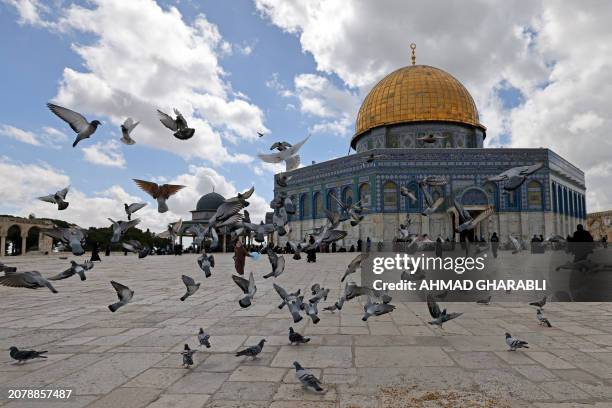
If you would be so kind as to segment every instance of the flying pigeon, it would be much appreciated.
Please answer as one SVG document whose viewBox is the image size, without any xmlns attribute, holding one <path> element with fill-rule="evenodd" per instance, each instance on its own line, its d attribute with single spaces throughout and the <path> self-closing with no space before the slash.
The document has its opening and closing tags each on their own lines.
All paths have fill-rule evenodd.
<svg viewBox="0 0 612 408">
<path fill-rule="evenodd" d="M 474 229 L 481 221 L 483 221 L 489 217 L 494 213 L 494 206 L 489 206 L 483 211 L 474 218 L 470 214 L 456 198 L 454 201 L 454 206 L 458 213 L 459 217 L 459 226 L 454 230 L 458 233 L 465 231 Z"/>
<path fill-rule="evenodd" d="M 268 258 L 272 268 L 271 272 L 263 276 L 264 280 L 271 277 L 277 277 L 284 272 L 285 264 L 285 260 L 283 256 L 279 256 L 275 253 L 273 249 L 269 248 L 268 247 L 267 252 Z"/>
<path fill-rule="evenodd" d="M 258 157 L 263 161 L 269 163 L 279 163 L 285 160 L 286 168 L 286 172 L 292 171 L 298 167 L 300 163 L 300 157 L 297 153 L 310 136 L 308 136 L 303 140 L 293 145 L 275 153 L 269 154 L 258 154 Z"/>
<path fill-rule="evenodd" d="M 311 338 L 306 338 L 299 333 L 294 331 L 293 327 L 289 327 L 289 340 L 291 345 L 296 344 L 304 344 L 309 342 Z"/>
<path fill-rule="evenodd" d="M 315 286 L 318 286 L 317 290 L 312 292 L 314 296 L 308 301 L 311 303 L 317 303 L 321 301 L 322 300 L 326 301 L 330 290 L 329 288 L 321 288 L 318 284 Z"/>
<path fill-rule="evenodd" d="M 150 195 L 157 200 L 158 204 L 158 213 L 164 213 L 168 211 L 168 207 L 166 203 L 170 196 L 174 195 L 186 186 L 181 185 L 162 184 L 161 186 L 156 183 L 137 179 L 133 179 L 138 186 L 144 191 Z"/>
<path fill-rule="evenodd" d="M 190 368 L 194 363 L 193 359 L 193 355 L 198 350 L 191 350 L 188 344 L 184 344 L 184 350 L 181 352 L 183 365 L 184 368 Z"/>
<path fill-rule="evenodd" d="M 415 194 L 405 186 L 401 186 L 400 189 L 400 194 L 405 197 L 409 198 L 411 200 L 416 202 L 417 200 L 417 198 Z"/>
<path fill-rule="evenodd" d="M 382 154 L 378 154 L 370 153 L 366 158 L 365 163 L 372 163 L 377 160 L 380 159 L 387 157 L 386 155 Z"/>
<path fill-rule="evenodd" d="M 300 298 L 300 308 L 303 309 L 306 313 L 311 319 L 313 323 L 313 324 L 317 324 L 320 320 L 318 316 L 318 312 L 317 303 L 315 302 L 310 302 L 306 303 L 302 302 Z M 289 306 L 290 312 L 292 304 L 290 304 Z"/>
<path fill-rule="evenodd" d="M 149 247 L 145 246 L 137 240 L 129 240 L 122 243 L 122 247 L 129 252 L 133 252 L 138 254 L 138 258 L 140 259 L 144 258 L 149 255 L 150 251 Z"/>
<path fill-rule="evenodd" d="M 288 183 L 292 178 L 292 176 L 288 176 L 284 174 L 280 174 L 275 177 L 276 184 L 280 187 L 287 187 Z"/>
<path fill-rule="evenodd" d="M 274 282 L 273 286 L 275 290 L 282 299 L 282 303 L 277 308 L 282 309 L 287 304 L 290 313 L 291 313 L 294 323 L 297 323 L 302 320 L 302 316 L 300 315 L 301 305 L 302 303 L 300 295 L 299 297 L 300 290 L 293 293 L 289 293 L 283 288 L 275 283 Z"/>
<path fill-rule="evenodd" d="M 124 208 L 127 215 L 128 220 L 131 220 L 131 215 L 137 211 L 141 209 L 147 205 L 146 203 L 134 203 L 130 204 L 124 203 Z"/>
<path fill-rule="evenodd" d="M 50 280 L 60 280 L 68 278 L 76 274 L 78 274 L 82 282 L 86 280 L 85 271 L 90 270 L 94 267 L 93 261 L 87 261 L 82 264 L 78 264 L 76 261 L 71 261 L 71 267 L 68 269 L 54 276 L 47 278 Z"/>
<path fill-rule="evenodd" d="M 140 223 L 140 219 L 135 219 L 130 221 L 126 221 L 118 220 L 120 221 L 115 221 L 110 218 L 107 219 L 113 224 L 111 226 L 113 234 L 111 238 L 111 243 L 118 243 L 128 229 L 135 226 Z"/>
<path fill-rule="evenodd" d="M 543 308 L 546 303 L 547 299 L 547 296 L 544 296 L 541 300 L 532 302 L 529 303 L 529 305 L 538 307 L 539 308 Z"/>
<path fill-rule="evenodd" d="M 364 314 L 361 321 L 367 321 L 369 317 L 373 315 L 378 316 L 392 312 L 395 308 L 395 306 L 390 304 L 381 303 L 377 303 L 373 302 L 371 296 L 367 296 L 367 301 L 364 306 Z"/>
<path fill-rule="evenodd" d="M 87 232 L 78 227 L 60 228 L 55 227 L 50 229 L 42 229 L 41 231 L 42 233 L 60 241 L 65 244 L 69 245 L 73 254 L 74 255 L 79 256 L 85 253 L 83 246 L 85 241 L 86 234 Z"/>
<path fill-rule="evenodd" d="M 421 137 L 417 137 L 416 140 L 422 141 L 429 144 L 434 143 L 438 140 L 443 140 L 447 138 L 446 136 L 440 135 L 429 134 L 429 135 Z"/>
<path fill-rule="evenodd" d="M 431 294 L 427 294 L 427 303 L 430 314 L 434 320 L 428 323 L 432 325 L 438 325 L 442 328 L 443 323 L 456 318 L 462 315 L 464 313 L 447 313 L 445 308 L 442 312 Z"/>
<path fill-rule="evenodd" d="M 253 359 L 257 358 L 257 355 L 260 354 L 266 341 L 265 339 L 262 339 L 257 345 L 251 346 L 236 353 L 235 356 L 243 356 L 250 357 Z"/>
<path fill-rule="evenodd" d="M 427 206 L 425 210 L 423 210 L 422 215 L 427 216 L 433 214 L 444 201 L 444 197 L 439 197 L 435 202 L 432 196 L 429 191 L 426 184 L 422 180 L 419 184 L 420 191 L 423 195 L 426 206 Z"/>
<path fill-rule="evenodd" d="M 257 131 L 257 133 L 260 138 L 264 136 L 264 133 L 262 132 Z"/>
<path fill-rule="evenodd" d="M 200 283 L 195 283 L 194 279 L 188 276 L 184 275 L 182 275 L 182 280 L 186 287 L 186 293 L 180 299 L 181 301 L 185 301 L 188 297 L 192 295 L 199 289 L 200 285 Z"/>
<path fill-rule="evenodd" d="M 500 182 L 504 182 L 503 189 L 507 191 L 513 191 L 519 188 L 523 184 L 526 179 L 526 177 L 534 173 L 543 167 L 544 167 L 544 162 L 540 162 L 530 166 L 521 166 L 512 168 L 505 171 L 496 176 L 488 177 L 486 181 Z"/>
<path fill-rule="evenodd" d="M 349 219 L 351 220 L 350 222 L 351 226 L 355 226 L 359 224 L 364 218 L 364 217 L 361 213 L 363 209 L 359 206 L 359 202 L 349 205 L 344 203 L 337 198 L 332 194 L 331 196 L 338 204 L 342 210 L 343 216 L 339 221 L 345 221 Z"/>
<path fill-rule="evenodd" d="M 431 175 L 429 175 L 420 180 L 422 182 L 430 186 L 442 186 L 447 184 L 448 182 L 447 178 L 443 176 Z"/>
<path fill-rule="evenodd" d="M 511 336 L 511 334 L 506 332 L 505 335 L 505 339 L 506 343 L 510 348 L 509 352 L 510 351 L 515 351 L 519 348 L 529 348 L 528 343 L 528 342 L 520 340 Z"/>
<path fill-rule="evenodd" d="M 293 259 L 296 260 L 300 260 L 301 258 L 301 254 L 302 248 L 307 244 L 298 242 L 288 241 L 289 244 L 293 253 Z"/>
<path fill-rule="evenodd" d="M 53 293 L 58 293 L 58 292 L 47 279 L 46 279 L 37 271 L 18 272 L 5 270 L 4 275 L 0 277 L 0 285 L 10 287 L 19 287 L 31 289 L 36 289 L 46 287 Z"/>
<path fill-rule="evenodd" d="M 283 151 L 293 146 L 291 144 L 285 141 L 280 141 L 282 142 L 276 142 L 271 145 L 270 150 L 274 150 Z"/>
<path fill-rule="evenodd" d="M 304 388 L 308 390 L 313 391 L 320 393 L 324 392 L 324 390 L 321 386 L 321 381 L 312 374 L 307 371 L 296 361 L 294 361 L 293 364 L 295 368 L 296 372 L 296 376 Z"/>
<path fill-rule="evenodd" d="M 244 223 L 244 227 L 249 231 L 254 233 L 254 239 L 258 242 L 264 242 L 267 235 L 273 233 L 276 229 L 274 224 L 265 224 L 261 220 L 260 224 Z"/>
<path fill-rule="evenodd" d="M 172 244 L 174 244 L 176 240 L 176 237 L 179 233 L 182 227 L 182 218 L 177 221 L 168 225 L 167 230 L 162 232 L 156 235 L 160 238 L 166 239 L 170 239 Z"/>
<path fill-rule="evenodd" d="M 344 281 L 348 275 L 353 273 L 356 272 L 357 268 L 361 268 L 361 264 L 367 257 L 367 255 L 362 253 L 362 254 L 357 255 L 349 264 L 344 274 L 341 279 L 341 282 L 345 282 Z"/>
<path fill-rule="evenodd" d="M 201 270 L 205 273 L 205 277 L 207 278 L 211 276 L 211 268 L 214 268 L 215 264 L 215 260 L 213 255 L 212 254 L 208 255 L 204 252 L 197 260 L 197 262 Z"/>
<path fill-rule="evenodd" d="M 176 120 L 167 114 L 159 110 L 157 110 L 161 123 L 170 130 L 174 131 L 174 135 L 177 139 L 184 140 L 190 139 L 195 133 L 195 129 L 189 128 L 185 119 L 181 113 L 174 107 L 174 112 L 176 116 Z"/>
<path fill-rule="evenodd" d="M 111 284 L 115 290 L 120 301 L 110 305 L 108 307 L 111 312 L 114 312 L 131 301 L 135 292 L 127 287 L 115 281 L 111 281 Z"/>
<path fill-rule="evenodd" d="M 55 204 L 57 204 L 59 211 L 64 210 L 69 207 L 69 202 L 65 201 L 66 196 L 69 190 L 69 186 L 65 188 L 56 192 L 57 193 L 47 195 L 47 196 L 38 197 L 39 200 Z"/>
<path fill-rule="evenodd" d="M 135 141 L 130 136 L 135 127 L 140 123 L 139 121 L 135 122 L 134 121 L 131 117 L 128 117 L 121 126 L 122 135 L 121 142 L 122 142 L 127 145 L 131 145 L 135 144 Z"/>
<path fill-rule="evenodd" d="M 249 202 L 247 200 L 251 197 L 254 192 L 254 186 L 248 190 L 243 193 L 238 193 L 237 196 L 226 199 L 217 209 L 215 213 L 209 220 L 209 226 L 215 226 L 220 223 L 228 219 L 234 215 L 237 214 L 246 207 L 249 206 Z"/>
<path fill-rule="evenodd" d="M 485 305 L 489 305 L 492 297 L 490 294 L 489 296 L 483 299 L 480 299 L 475 302 L 478 304 Z"/>
<path fill-rule="evenodd" d="M 513 249 L 512 254 L 516 254 L 520 252 L 522 250 L 522 246 L 518 239 L 511 235 L 509 235 L 509 239 L 512 245 Z"/>
<path fill-rule="evenodd" d="M 5 265 L 4 263 L 0 262 L 0 272 L 16 272 L 17 270 L 17 268 L 15 267 L 10 267 Z"/>
<path fill-rule="evenodd" d="M 48 352 L 48 351 L 23 350 L 19 350 L 17 347 L 13 346 L 9 348 L 10 352 L 10 357 L 17 361 L 19 363 L 24 363 L 28 360 L 39 358 L 47 358 L 47 356 L 42 355 Z"/>
<path fill-rule="evenodd" d="M 320 232 L 316 234 L 312 234 L 314 239 L 314 243 L 308 245 L 304 250 L 305 251 L 318 248 L 322 243 L 329 244 L 344 238 L 347 234 L 347 231 L 331 229 L 328 225 L 324 225 Z"/>
<path fill-rule="evenodd" d="M 69 124 L 71 128 L 77 135 L 77 136 L 72 146 L 75 147 L 82 140 L 90 137 L 97 129 L 101 122 L 97 120 L 93 120 L 92 122 L 88 122 L 87 119 L 77 112 L 71 110 L 51 103 L 47 103 L 47 107 L 60 118 Z"/>
<path fill-rule="evenodd" d="M 200 346 L 204 345 L 207 349 L 211 347 L 210 340 L 210 335 L 207 333 L 201 328 L 200 327 L 198 334 L 198 338 Z"/>
<path fill-rule="evenodd" d="M 257 289 L 254 278 L 252 271 L 251 273 L 250 271 L 249 280 L 247 280 L 237 275 L 232 275 L 233 281 L 238 285 L 245 295 L 244 297 L 239 300 L 239 304 L 242 308 L 246 308 L 250 306 Z"/>
</svg>

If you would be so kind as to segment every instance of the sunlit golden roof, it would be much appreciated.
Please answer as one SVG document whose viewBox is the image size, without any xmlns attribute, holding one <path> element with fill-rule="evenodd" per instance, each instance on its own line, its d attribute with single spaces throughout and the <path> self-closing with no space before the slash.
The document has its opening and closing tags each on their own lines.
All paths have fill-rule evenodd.
<svg viewBox="0 0 612 408">
<path fill-rule="evenodd" d="M 357 136 L 377 126 L 403 123 L 427 121 L 443 121 L 473 125 L 485 130 L 484 126 L 479 123 L 479 118 L 477 109 L 473 99 L 467 90 L 458 80 L 448 73 L 440 69 L 424 65 L 414 65 L 401 68 L 389 74 L 374 86 L 363 102 L 357 116 L 355 134 L 350 145 L 354 146 Z"/>
</svg>

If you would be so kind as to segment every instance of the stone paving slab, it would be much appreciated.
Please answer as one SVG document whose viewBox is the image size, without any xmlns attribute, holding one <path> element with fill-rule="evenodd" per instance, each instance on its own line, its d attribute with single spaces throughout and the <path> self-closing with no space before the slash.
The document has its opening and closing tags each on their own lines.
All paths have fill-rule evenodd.
<svg viewBox="0 0 612 408">
<path fill-rule="evenodd" d="M 34 290 L 0 287 L 0 407 L 10 407 L 97 407 L 200 408 L 204 407 L 281 408 L 381 407 L 390 396 L 419 395 L 441 392 L 468 399 L 479 395 L 497 401 L 498 406 L 535 407 L 612 407 L 612 304 L 548 303 L 545 311 L 554 328 L 538 326 L 533 308 L 523 304 L 497 301 L 488 306 L 455 302 L 450 309 L 465 313 L 440 329 L 427 324 L 429 317 L 426 304 L 397 302 L 394 313 L 361 321 L 362 303 L 359 299 L 346 303 L 342 311 L 331 313 L 321 309 L 336 300 L 344 286 L 338 281 L 354 254 L 343 254 L 319 254 L 316 265 L 286 257 L 286 271 L 274 281 L 290 291 L 300 288 L 306 293 L 315 281 L 330 289 L 329 300 L 319 307 L 321 320 L 316 326 L 307 317 L 295 325 L 286 309 L 278 310 L 279 299 L 272 287 L 273 280 L 261 278 L 270 269 L 267 260 L 247 261 L 247 270 L 255 273 L 258 290 L 251 308 L 239 308 L 240 291 L 232 281 L 233 261 L 230 254 L 217 254 L 212 278 L 206 279 L 196 265 L 196 255 L 170 256 L 151 256 L 141 260 L 132 255 L 103 257 L 83 282 L 76 278 L 57 282 L 58 295 L 42 289 Z M 47 276 L 66 269 L 68 262 L 55 256 L 4 258 L 0 260 L 21 270 L 35 269 Z M 73 396 L 67 401 L 7 400 L 7 388 L 34 389 L 73 389 Z M 292 365 L 296 360 L 322 380 L 328 392 L 320 395 L 305 391 L 296 379 Z M 7 354 L 10 346 L 49 350 L 48 359 L 16 365 Z M 109 281 L 117 280 L 135 290 L 134 302 L 113 314 L 106 307 L 117 299 Z M 199 291 L 183 303 L 177 299 L 185 292 L 179 277 L 184 273 L 203 283 Z M 256 343 L 262 338 L 268 339 L 262 354 L 254 360 L 233 355 L 238 350 Z M 531 349 L 508 352 L 503 335 L 507 331 L 529 342 Z M 196 350 L 194 367 L 184 370 L 180 353 L 186 343 Z M 287 335 L 289 326 L 312 339 L 307 345 L 289 345 Z M 196 332 L 202 326 L 211 336 L 212 348 L 198 347 Z M 359 274 L 350 275 L 358 283 Z"/>
</svg>

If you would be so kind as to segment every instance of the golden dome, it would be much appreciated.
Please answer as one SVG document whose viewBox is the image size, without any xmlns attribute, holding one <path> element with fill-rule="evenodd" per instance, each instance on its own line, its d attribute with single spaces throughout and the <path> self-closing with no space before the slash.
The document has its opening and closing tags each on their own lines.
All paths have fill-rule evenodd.
<svg viewBox="0 0 612 408">
<path fill-rule="evenodd" d="M 357 116 L 355 134 L 351 142 L 353 148 L 359 135 L 375 127 L 393 124 L 428 121 L 438 121 L 459 123 L 475 126 L 485 131 L 485 127 L 479 123 L 479 118 L 477 109 L 473 99 L 467 90 L 458 80 L 448 73 L 440 69 L 424 65 L 413 65 L 398 69 L 388 75 L 375 85 L 366 97 L 360 108 Z"/>
</svg>

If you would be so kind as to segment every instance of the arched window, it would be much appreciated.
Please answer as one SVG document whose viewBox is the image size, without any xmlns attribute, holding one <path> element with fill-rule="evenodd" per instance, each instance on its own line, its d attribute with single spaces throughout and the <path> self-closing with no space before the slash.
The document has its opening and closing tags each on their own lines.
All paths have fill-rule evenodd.
<svg viewBox="0 0 612 408">
<path fill-rule="evenodd" d="M 527 196 L 528 208 L 533 209 L 542 209 L 543 202 L 542 197 L 542 187 L 540 183 L 535 180 L 531 180 L 527 185 Z"/>
<path fill-rule="evenodd" d="M 304 219 L 310 216 L 310 209 L 311 205 L 309 195 L 307 194 L 302 194 L 300 197 L 300 219 Z"/>
<path fill-rule="evenodd" d="M 386 181 L 383 186 L 383 207 L 385 211 L 398 211 L 398 189 L 397 184 L 391 181 Z"/>
<path fill-rule="evenodd" d="M 368 183 L 363 183 L 359 188 L 359 195 L 360 203 L 363 207 L 370 208 L 371 204 L 371 197 L 370 184 Z"/>
<path fill-rule="evenodd" d="M 327 191 L 326 202 L 326 207 L 329 211 L 333 212 L 337 212 L 337 201 L 334 199 L 337 198 L 336 195 L 335 189 L 331 189 Z"/>
<path fill-rule="evenodd" d="M 498 189 L 496 184 L 491 182 L 487 182 L 484 186 L 484 190 L 486 191 L 488 198 L 489 202 L 493 205 L 496 210 L 499 208 L 499 204 Z"/>
<path fill-rule="evenodd" d="M 418 187 L 416 183 L 410 183 L 406 188 L 407 190 L 413 194 L 416 199 L 408 198 L 410 197 L 405 197 L 406 205 L 407 210 L 418 210 L 419 208 L 419 194 L 420 192 Z"/>
<path fill-rule="evenodd" d="M 513 209 L 517 209 L 519 208 L 520 200 L 520 188 L 512 191 L 506 191 L 506 204 L 507 208 Z"/>
<path fill-rule="evenodd" d="M 351 187 L 345 187 L 342 192 L 342 194 L 341 201 L 348 207 L 350 207 L 353 203 L 353 192 Z"/>
<path fill-rule="evenodd" d="M 320 192 L 316 192 L 313 197 L 313 218 L 317 218 L 322 216 L 323 214 L 323 201 Z"/>
</svg>

